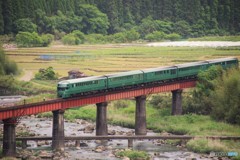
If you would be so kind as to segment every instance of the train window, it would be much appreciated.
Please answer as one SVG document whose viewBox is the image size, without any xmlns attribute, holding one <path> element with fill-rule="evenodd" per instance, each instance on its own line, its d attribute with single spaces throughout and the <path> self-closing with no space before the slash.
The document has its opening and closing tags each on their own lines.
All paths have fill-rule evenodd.
<svg viewBox="0 0 240 160">
<path fill-rule="evenodd" d="M 171 70 L 171 74 L 176 74 L 176 70 Z"/>
</svg>

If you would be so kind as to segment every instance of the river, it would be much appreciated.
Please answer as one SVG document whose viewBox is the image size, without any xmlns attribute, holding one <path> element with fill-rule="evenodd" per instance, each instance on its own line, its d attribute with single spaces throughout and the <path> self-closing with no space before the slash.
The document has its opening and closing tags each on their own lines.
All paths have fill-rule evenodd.
<svg viewBox="0 0 240 160">
<path fill-rule="evenodd" d="M 128 145 L 128 140 L 115 140 L 109 141 L 103 145 L 100 141 L 95 141 L 85 141 L 81 142 L 82 146 L 77 148 L 74 146 L 74 142 L 65 142 L 65 151 L 68 157 L 63 159 L 74 160 L 83 160 L 87 159 L 92 160 L 116 160 L 120 159 L 114 156 L 114 151 L 122 149 L 126 149 Z M 136 140 L 133 144 L 133 150 L 142 150 L 148 152 L 151 156 L 151 160 L 174 159 L 182 160 L 189 159 L 212 159 L 207 155 L 202 155 L 187 151 L 185 147 L 178 147 L 168 144 L 160 143 L 159 140 Z M 22 118 L 18 125 L 21 129 L 23 126 L 28 129 L 28 132 L 36 136 L 52 136 L 52 118 L 36 118 L 32 116 Z M 95 126 L 95 124 L 84 120 L 78 120 L 74 123 L 65 121 L 64 125 L 65 129 L 65 136 L 80 136 L 95 135 L 95 129 L 90 133 L 83 133 L 86 132 L 85 128 Z M 41 142 L 28 141 L 28 149 L 37 150 L 51 150 L 51 142 Z M 134 131 L 133 129 L 125 128 L 117 126 L 108 125 L 108 130 L 116 135 L 133 133 Z M 151 131 L 148 131 L 147 135 L 156 135 L 158 134 Z M 100 150 L 96 150 L 100 148 Z"/>
</svg>

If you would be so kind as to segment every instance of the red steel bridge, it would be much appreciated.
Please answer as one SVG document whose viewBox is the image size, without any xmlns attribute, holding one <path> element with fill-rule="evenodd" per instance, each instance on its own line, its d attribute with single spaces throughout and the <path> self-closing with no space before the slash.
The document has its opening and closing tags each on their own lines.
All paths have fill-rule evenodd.
<svg viewBox="0 0 240 160">
<path fill-rule="evenodd" d="M 52 111 L 53 115 L 52 140 L 52 146 L 53 150 L 64 150 L 64 143 L 65 139 L 64 132 L 64 110 L 70 108 L 78 107 L 90 104 L 96 104 L 97 108 L 96 125 L 96 136 L 104 136 L 108 134 L 107 129 L 107 102 L 120 99 L 129 98 L 135 97 L 136 101 L 135 126 L 135 135 L 146 135 L 147 131 L 146 126 L 146 110 L 145 106 L 146 100 L 146 95 L 163 92 L 172 92 L 172 114 L 177 115 L 182 113 L 181 100 L 181 94 L 183 89 L 195 87 L 196 83 L 196 80 L 183 80 L 185 81 L 180 81 L 151 85 L 128 89 L 109 92 L 101 93 L 90 95 L 84 96 L 65 99 L 58 99 L 29 104 L 13 106 L 0 109 L 0 120 L 2 120 L 4 125 L 3 136 L 3 156 L 16 156 L 16 137 L 15 128 L 19 117 L 46 112 Z"/>
</svg>

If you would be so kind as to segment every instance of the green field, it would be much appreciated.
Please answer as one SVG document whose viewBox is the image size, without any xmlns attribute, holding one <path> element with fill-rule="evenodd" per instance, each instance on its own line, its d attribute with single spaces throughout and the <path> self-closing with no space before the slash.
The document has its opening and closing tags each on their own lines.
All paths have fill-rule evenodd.
<svg viewBox="0 0 240 160">
<path fill-rule="evenodd" d="M 101 75 L 109 73 L 149 68 L 155 67 L 172 65 L 181 63 L 197 61 L 222 57 L 228 57 L 232 56 L 240 58 L 240 49 L 235 47 L 217 48 L 177 47 L 149 47 L 142 45 L 131 44 L 129 45 L 121 45 L 116 44 L 112 45 L 89 45 L 69 46 L 55 45 L 45 48 L 25 48 L 5 50 L 9 57 L 17 63 L 22 70 L 27 71 L 37 72 L 39 68 L 47 68 L 48 66 L 52 66 L 56 72 L 60 74 L 60 76 L 66 76 L 68 71 L 73 69 L 77 69 L 88 75 Z"/>
</svg>

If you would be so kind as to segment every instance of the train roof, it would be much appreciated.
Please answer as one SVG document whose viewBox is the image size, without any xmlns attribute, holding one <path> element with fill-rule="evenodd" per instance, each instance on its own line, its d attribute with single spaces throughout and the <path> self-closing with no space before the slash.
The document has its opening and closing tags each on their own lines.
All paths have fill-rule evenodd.
<svg viewBox="0 0 240 160">
<path fill-rule="evenodd" d="M 200 65 L 207 64 L 209 63 L 205 61 L 201 61 L 199 62 L 195 62 L 180 64 L 176 65 L 176 67 L 181 68 L 189 67 L 194 66 L 199 66 Z"/>
<path fill-rule="evenodd" d="M 228 58 L 221 58 L 209 60 L 205 60 L 210 63 L 220 62 L 227 61 L 238 60 L 238 59 L 234 57 L 230 57 Z"/>
<path fill-rule="evenodd" d="M 57 84 L 69 84 L 83 82 L 94 80 L 99 80 L 106 79 L 106 77 L 104 76 L 92 76 L 90 77 L 80 78 L 67 80 L 61 81 Z"/>
<path fill-rule="evenodd" d="M 154 72 L 162 71 L 165 70 L 176 69 L 176 66 L 171 66 L 169 67 L 163 67 L 153 68 L 145 69 L 141 70 L 145 73 Z"/>
<path fill-rule="evenodd" d="M 107 76 L 108 78 L 112 78 L 121 76 L 125 76 L 138 74 L 142 74 L 144 73 L 140 70 L 134 70 L 134 71 L 120 72 L 121 73 L 108 74 L 104 75 Z"/>
</svg>

